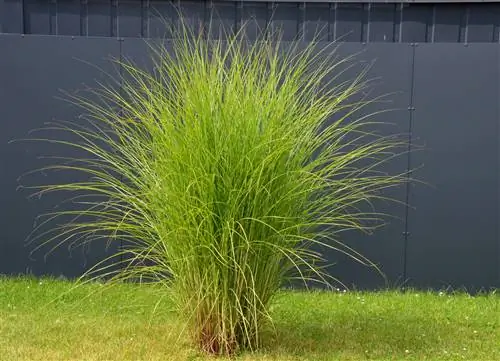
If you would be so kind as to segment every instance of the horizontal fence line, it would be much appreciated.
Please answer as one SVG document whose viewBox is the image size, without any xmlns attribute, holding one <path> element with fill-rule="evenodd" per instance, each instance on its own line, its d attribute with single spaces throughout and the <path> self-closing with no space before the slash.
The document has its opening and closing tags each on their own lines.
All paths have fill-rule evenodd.
<svg viewBox="0 0 500 361">
<path fill-rule="evenodd" d="M 206 0 L 202 1 L 98 0 L 4 0 L 0 13 L 0 32 L 30 34 L 117 37 L 169 37 L 171 33 L 165 23 L 176 23 L 180 12 L 193 27 L 211 22 L 213 34 L 218 35 L 222 28 L 236 30 L 246 21 L 255 35 L 258 28 L 269 28 L 282 31 L 285 40 L 299 39 L 310 40 L 317 36 L 319 40 L 330 41 L 337 39 L 349 42 L 495 42 L 499 42 L 500 3 L 410 3 L 314 2 L 217 1 Z"/>
</svg>

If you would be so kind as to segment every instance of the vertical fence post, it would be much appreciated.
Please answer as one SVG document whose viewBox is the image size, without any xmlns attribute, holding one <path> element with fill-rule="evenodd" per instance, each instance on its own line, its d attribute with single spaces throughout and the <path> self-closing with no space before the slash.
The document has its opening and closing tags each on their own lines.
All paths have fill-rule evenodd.
<svg viewBox="0 0 500 361">
<path fill-rule="evenodd" d="M 411 70 L 410 87 L 408 113 L 409 125 L 408 123 L 407 167 L 407 181 L 406 186 L 405 209 L 405 222 L 403 236 L 404 240 L 403 257 L 403 277 L 402 281 L 404 285 L 407 281 L 408 273 L 407 275 L 408 244 L 410 235 L 409 226 L 409 208 L 411 184 L 411 173 L 412 161 L 411 156 L 413 135 L 412 134 L 414 111 L 415 110 L 414 103 L 415 73 L 415 54 L 418 43 L 410 43 L 412 50 Z"/>
<path fill-rule="evenodd" d="M 4 7 L 4 0 L 0 0 L 0 33 L 2 33 L 4 32 L 3 27 L 3 21 L 5 16 Z"/>
</svg>

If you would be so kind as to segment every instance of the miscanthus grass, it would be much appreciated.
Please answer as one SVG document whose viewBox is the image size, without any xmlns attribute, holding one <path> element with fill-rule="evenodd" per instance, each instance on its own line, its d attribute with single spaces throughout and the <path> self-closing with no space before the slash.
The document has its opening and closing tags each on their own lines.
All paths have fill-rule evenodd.
<svg viewBox="0 0 500 361">
<path fill-rule="evenodd" d="M 193 341 L 206 353 L 231 355 L 243 349 L 256 350 L 262 343 L 262 331 L 272 325 L 269 312 L 270 301 L 280 287 L 297 278 L 307 283 L 331 284 L 332 279 L 322 269 L 321 248 L 329 248 L 348 254 L 357 262 L 370 263 L 364 257 L 342 243 L 340 236 L 346 230 L 370 231 L 380 225 L 381 216 L 372 208 L 373 201 L 384 197 L 384 190 L 401 183 L 405 176 L 382 173 L 380 165 L 393 157 L 401 142 L 397 137 L 376 135 L 377 126 L 363 111 L 373 102 L 359 95 L 368 87 L 365 70 L 350 80 L 345 80 L 346 59 L 338 59 L 335 44 L 322 47 L 295 42 L 284 43 L 274 36 L 248 41 L 243 31 L 223 41 L 196 36 L 184 28 L 173 41 L 151 46 L 152 70 L 147 71 L 131 63 L 121 62 L 120 87 L 101 86 L 88 97 L 72 97 L 73 101 L 85 109 L 85 115 L 77 122 L 54 122 L 48 126 L 51 136 L 48 140 L 85 155 L 70 158 L 58 157 L 58 162 L 44 169 L 83 173 L 81 180 L 38 186 L 38 194 L 60 192 L 80 205 L 46 215 L 43 225 L 52 224 L 50 231 L 37 233 L 35 239 L 54 245 L 105 242 L 125 244 L 114 257 L 90 270 L 86 277 L 90 280 L 97 270 L 115 282 L 126 279 L 141 279 L 164 283 L 184 319 Z"/>
</svg>

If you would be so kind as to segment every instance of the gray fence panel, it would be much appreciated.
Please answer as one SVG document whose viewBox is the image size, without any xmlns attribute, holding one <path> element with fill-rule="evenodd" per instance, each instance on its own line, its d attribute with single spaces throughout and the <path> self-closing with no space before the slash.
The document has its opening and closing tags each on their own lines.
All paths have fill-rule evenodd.
<svg viewBox="0 0 500 361">
<path fill-rule="evenodd" d="M 376 94 L 400 91 L 390 97 L 394 102 L 382 106 L 401 109 L 376 118 L 397 125 L 391 132 L 407 133 L 411 127 L 414 144 L 425 148 L 411 153 L 411 167 L 416 168 L 415 177 L 430 185 L 415 184 L 411 189 L 408 208 L 392 203 L 377 205 L 379 210 L 395 216 L 386 227 L 371 236 L 349 233 L 342 239 L 379 265 L 388 277 L 388 284 L 372 269 L 358 265 L 336 253 L 326 252 L 329 261 L 338 263 L 328 270 L 347 284 L 362 288 L 375 288 L 405 284 L 422 288 L 457 287 L 464 286 L 471 290 L 498 286 L 500 278 L 499 196 L 500 184 L 500 138 L 498 114 L 500 74 L 500 50 L 497 44 L 421 44 L 415 47 L 408 44 L 383 43 L 365 44 L 346 43 L 340 47 L 340 55 L 349 55 L 361 51 L 357 58 L 368 63 L 376 59 L 369 76 L 381 78 L 374 89 Z M 22 138 L 32 129 L 55 117 L 59 119 L 73 119 L 79 112 L 76 108 L 55 98 L 63 90 L 80 89 L 102 75 L 100 70 L 79 60 L 92 64 L 106 71 L 112 71 L 108 56 L 129 58 L 148 67 L 147 44 L 141 39 L 76 38 L 35 36 L 0 35 L 0 107 L 2 111 L 0 122 L 0 170 L 2 175 L 0 193 L 0 226 L 4 231 L 0 244 L 0 273 L 14 274 L 28 271 L 37 274 L 77 276 L 93 263 L 111 252 L 95 246 L 86 251 L 61 249 L 43 260 L 43 251 L 35 254 L 32 261 L 23 241 L 31 230 L 35 216 L 52 208 L 61 198 L 44 197 L 40 200 L 26 200 L 27 192 L 16 192 L 18 176 L 43 164 L 36 156 L 49 150 L 40 144 L 6 144 L 9 140 Z M 403 157 L 387 165 L 387 172 L 400 172 L 406 169 L 408 158 Z M 387 195 L 405 202 L 407 193 L 401 188 Z M 262 3 L 264 11 L 258 16 L 268 16 L 271 9 Z M 120 29 L 110 20 L 110 31 Z M 405 253 L 405 231 L 410 232 Z M 339 9 L 330 6 L 330 15 Z M 411 106 L 417 107 L 411 118 Z M 235 10 L 244 13 L 244 6 Z"/>
<path fill-rule="evenodd" d="M 0 227 L 2 234 L 0 245 L 0 273 L 16 274 L 24 273 L 77 276 L 107 254 L 103 247 L 93 246 L 89 249 L 76 248 L 70 252 L 67 247 L 63 247 L 49 254 L 45 262 L 44 257 L 50 248 L 44 248 L 30 256 L 33 246 L 25 246 L 24 241 L 33 228 L 35 218 L 40 214 L 52 211 L 54 206 L 64 199 L 54 195 L 28 201 L 29 191 L 15 191 L 19 184 L 18 178 L 22 175 L 45 165 L 45 161 L 36 156 L 55 154 L 67 156 L 82 156 L 78 154 L 61 153 L 57 153 L 57 147 L 44 143 L 23 142 L 8 144 L 9 140 L 26 138 L 31 130 L 42 127 L 44 123 L 53 120 L 74 120 L 82 112 L 76 107 L 55 97 L 63 95 L 60 90 L 71 91 L 84 88 L 85 84 L 92 86 L 95 79 L 103 79 L 102 71 L 111 71 L 110 62 L 104 59 L 109 56 L 119 57 L 120 46 L 116 39 L 92 39 L 33 36 L 23 37 L 16 35 L 1 35 L 0 40 L 0 85 L 0 107 L 2 111 L 0 121 L 0 183 Z M 61 181 L 75 175 L 52 173 L 48 179 L 43 173 L 37 173 L 32 176 L 23 178 L 22 183 L 27 185 Z M 49 135 L 41 132 L 40 137 Z"/>
<path fill-rule="evenodd" d="M 467 47 L 456 44 L 421 44 L 416 49 L 415 57 L 414 92 L 415 113 L 412 130 L 415 143 L 426 148 L 412 153 L 412 168 L 416 168 L 415 178 L 427 182 L 428 186 L 418 184 L 413 187 L 410 196 L 410 206 L 415 208 L 410 213 L 408 225 L 411 234 L 409 239 L 407 273 L 410 285 L 437 288 L 452 285 L 473 290 L 482 287 L 498 286 L 499 204 L 499 147 L 498 124 L 499 49 L 497 45 L 475 44 Z"/>
<path fill-rule="evenodd" d="M 388 279 L 386 281 L 374 267 L 366 267 L 337 252 L 324 250 L 327 260 L 336 263 L 328 269 L 331 274 L 339 279 L 349 287 L 366 288 L 382 288 L 399 285 L 403 282 L 405 235 L 405 220 L 406 208 L 404 204 L 406 199 L 406 186 L 401 186 L 384 193 L 384 195 L 396 201 L 381 201 L 374 204 L 378 212 L 384 213 L 391 216 L 385 218 L 386 225 L 370 236 L 356 231 L 341 233 L 341 240 L 376 264 Z M 374 79 L 368 99 L 382 95 L 386 96 L 383 103 L 373 104 L 357 115 L 363 116 L 383 110 L 391 111 L 372 116 L 371 120 L 387 124 L 377 126 L 376 131 L 383 135 L 400 135 L 404 140 L 408 137 L 410 122 L 410 114 L 408 110 L 410 103 L 413 54 L 413 48 L 408 44 L 370 44 L 366 45 L 347 43 L 340 46 L 339 51 L 340 58 L 356 54 L 356 61 L 360 63 L 347 75 L 350 79 L 365 66 L 372 66 L 366 79 Z M 383 165 L 379 170 L 394 174 L 401 174 L 406 172 L 408 165 L 407 148 L 399 148 L 401 155 Z"/>
</svg>

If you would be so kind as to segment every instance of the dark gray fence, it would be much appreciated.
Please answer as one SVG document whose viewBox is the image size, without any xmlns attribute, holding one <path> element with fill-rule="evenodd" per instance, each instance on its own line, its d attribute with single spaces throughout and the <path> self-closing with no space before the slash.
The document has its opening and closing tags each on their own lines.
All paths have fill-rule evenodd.
<svg viewBox="0 0 500 361">
<path fill-rule="evenodd" d="M 330 268 L 332 273 L 347 284 L 362 288 L 376 288 L 402 285 L 422 288 L 465 287 L 470 290 L 498 287 L 500 278 L 500 178 L 500 126 L 499 114 L 500 86 L 500 47 L 498 43 L 500 3 L 443 4 L 288 2 L 237 1 L 80 1 L 0 0 L 0 76 L 0 273 L 10 274 L 26 273 L 77 276 L 114 250 L 96 245 L 83 249 L 60 249 L 44 258 L 47 248 L 30 256 L 30 249 L 22 243 L 31 230 L 37 215 L 50 209 L 60 200 L 55 198 L 27 199 L 27 191 L 18 190 L 18 176 L 43 164 L 36 156 L 44 153 L 46 145 L 26 143 L 7 144 L 11 140 L 25 137 L 29 131 L 52 119 L 74 119 L 79 113 L 78 109 L 56 98 L 62 89 L 70 91 L 93 85 L 104 77 L 103 72 L 115 72 L 109 58 L 130 58 L 140 63 L 146 61 L 147 47 L 142 37 L 164 35 L 166 30 L 161 17 L 175 21 L 178 7 L 194 25 L 212 19 L 213 23 L 236 27 L 243 21 L 255 19 L 262 28 L 270 23 L 282 29 L 286 40 L 297 38 L 308 40 L 318 28 L 322 29 L 322 40 L 327 41 L 345 35 L 340 51 L 344 54 L 360 53 L 359 61 L 375 62 L 370 75 L 381 79 L 375 90 L 379 93 L 396 92 L 389 107 L 400 109 L 383 116 L 383 120 L 397 125 L 397 131 L 410 134 L 413 152 L 388 165 L 388 171 L 397 172 L 415 168 L 414 176 L 428 185 L 414 183 L 394 191 L 393 196 L 410 205 L 381 204 L 379 209 L 395 216 L 386 227 L 373 235 L 347 234 L 345 241 L 377 263 L 387 275 L 387 282 L 372 269 L 361 266 L 338 254 L 328 254 L 328 259 L 338 263 Z"/>
</svg>

